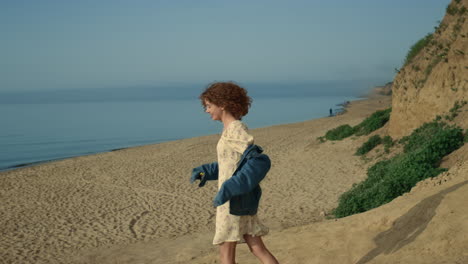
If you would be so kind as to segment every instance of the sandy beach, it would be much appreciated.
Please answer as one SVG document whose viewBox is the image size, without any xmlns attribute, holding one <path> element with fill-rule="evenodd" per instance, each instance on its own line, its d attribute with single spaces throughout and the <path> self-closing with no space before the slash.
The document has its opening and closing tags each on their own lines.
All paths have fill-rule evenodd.
<svg viewBox="0 0 468 264">
<path fill-rule="evenodd" d="M 215 209 L 211 205 L 217 185 L 209 182 L 203 189 L 189 183 L 191 168 L 216 160 L 216 146 L 218 134 L 73 158 L 0 173 L 0 234 L 0 263 L 217 263 L 217 248 L 211 244 L 214 232 Z M 263 194 L 258 217 L 270 228 L 270 234 L 264 239 L 281 263 L 396 263 L 394 257 L 402 263 L 432 263 L 434 247 L 445 250 L 452 260 L 468 260 L 468 229 L 467 212 L 460 211 L 468 193 L 468 168 L 465 159 L 458 159 L 440 179 L 422 183 L 413 191 L 380 208 L 342 219 L 327 219 L 327 215 L 337 204 L 338 197 L 355 183 L 365 179 L 367 168 L 378 160 L 380 154 L 364 159 L 352 154 L 369 137 L 353 137 L 337 142 L 321 143 L 316 139 L 328 130 L 343 124 L 355 125 L 374 112 L 391 106 L 391 96 L 373 96 L 368 99 L 351 102 L 345 114 L 297 123 L 280 125 L 250 130 L 257 144 L 263 147 L 272 160 L 272 168 L 262 184 Z M 254 256 L 249 253 L 246 245 L 238 245 L 238 263 L 258 263 Z M 407 214 L 415 214 L 429 210 L 433 214 L 411 225 Z M 399 242 L 397 235 L 422 232 L 419 236 Z M 444 214 L 458 214 L 455 222 L 443 223 Z M 467 247 L 454 246 L 449 237 L 466 243 Z M 454 155 L 458 157 L 467 151 L 465 146 Z M 379 238 L 381 234 L 387 238 L 382 245 Z M 374 133 L 386 132 L 384 127 Z M 453 208 L 450 203 L 456 203 L 458 207 Z M 440 236 L 448 238 L 438 242 Z"/>
</svg>

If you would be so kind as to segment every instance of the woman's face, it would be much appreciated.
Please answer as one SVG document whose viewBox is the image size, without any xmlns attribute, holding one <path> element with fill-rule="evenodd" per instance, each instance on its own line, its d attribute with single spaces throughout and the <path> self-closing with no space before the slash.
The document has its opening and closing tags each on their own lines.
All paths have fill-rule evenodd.
<svg viewBox="0 0 468 264">
<path fill-rule="evenodd" d="M 205 104 L 206 108 L 205 112 L 210 114 L 210 115 L 213 120 L 217 120 L 221 121 L 222 120 L 221 118 L 223 113 L 223 109 L 220 107 L 212 103 L 207 100 L 205 100 Z"/>
</svg>

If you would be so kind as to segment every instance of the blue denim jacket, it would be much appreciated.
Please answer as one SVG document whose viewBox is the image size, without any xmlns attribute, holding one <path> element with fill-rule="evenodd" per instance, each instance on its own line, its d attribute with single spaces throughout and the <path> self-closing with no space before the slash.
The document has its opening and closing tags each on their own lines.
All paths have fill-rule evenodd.
<svg viewBox="0 0 468 264">
<path fill-rule="evenodd" d="M 262 192 L 259 183 L 265 177 L 271 166 L 271 162 L 268 156 L 262 153 L 263 149 L 257 145 L 253 144 L 248 146 L 241 157 L 238 167 L 231 177 L 223 183 L 213 201 L 213 205 L 216 207 L 221 205 L 230 200 L 230 214 L 237 215 L 256 215 Z M 207 180 L 218 180 L 218 162 L 213 163 L 205 164 L 193 169 L 191 180 L 192 184 L 196 179 L 200 179 L 199 187 L 204 186 Z"/>
</svg>

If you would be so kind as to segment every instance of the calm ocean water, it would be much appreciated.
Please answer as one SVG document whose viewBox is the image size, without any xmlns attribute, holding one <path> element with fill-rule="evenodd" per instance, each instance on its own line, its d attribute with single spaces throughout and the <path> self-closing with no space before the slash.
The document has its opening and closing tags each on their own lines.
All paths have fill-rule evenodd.
<svg viewBox="0 0 468 264">
<path fill-rule="evenodd" d="M 196 97 L 191 99 L 178 99 L 115 101 L 51 103 L 10 103 L 0 102 L 0 170 L 10 169 L 22 165 L 108 151 L 115 149 L 156 143 L 219 133 L 222 129 L 222 123 L 210 119 L 208 114 L 204 113 L 199 101 Z M 330 107 L 338 111 L 337 104 L 358 99 L 352 96 L 307 96 L 303 97 L 292 97 L 270 98 L 255 97 L 249 113 L 243 120 L 250 128 L 255 128 L 279 124 L 296 122 L 328 116 Z"/>
</svg>

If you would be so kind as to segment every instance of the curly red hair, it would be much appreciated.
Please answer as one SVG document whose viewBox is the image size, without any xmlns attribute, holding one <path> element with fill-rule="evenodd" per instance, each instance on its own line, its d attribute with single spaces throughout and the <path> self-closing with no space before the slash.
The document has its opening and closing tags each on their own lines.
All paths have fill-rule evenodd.
<svg viewBox="0 0 468 264">
<path fill-rule="evenodd" d="M 205 90 L 199 97 L 204 108 L 206 108 L 205 100 L 220 107 L 222 107 L 236 118 L 240 120 L 243 116 L 247 115 L 252 102 L 252 98 L 247 95 L 247 90 L 235 83 L 231 81 L 227 82 L 216 82 L 208 85 L 208 86 Z"/>
</svg>

